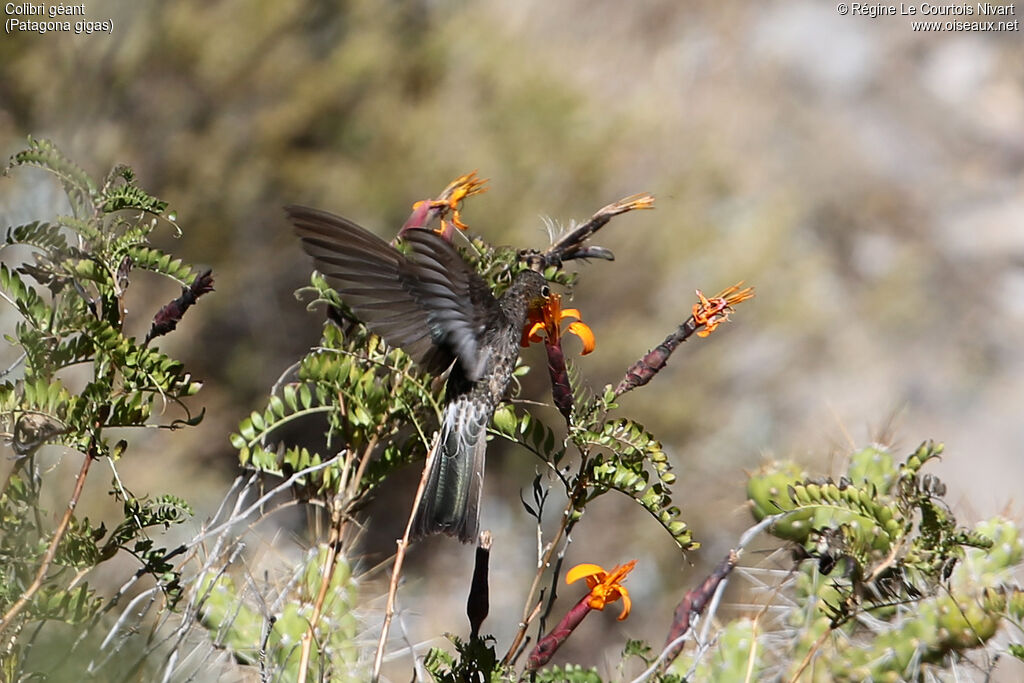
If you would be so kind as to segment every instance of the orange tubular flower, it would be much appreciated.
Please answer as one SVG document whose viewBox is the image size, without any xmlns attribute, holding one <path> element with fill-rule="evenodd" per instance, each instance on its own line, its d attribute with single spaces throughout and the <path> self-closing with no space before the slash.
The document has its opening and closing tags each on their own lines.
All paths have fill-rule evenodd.
<svg viewBox="0 0 1024 683">
<path fill-rule="evenodd" d="M 574 308 L 566 309 L 561 309 L 561 296 L 557 294 L 551 294 L 539 309 L 532 309 L 529 313 L 529 327 L 525 329 L 522 341 L 523 346 L 544 340 L 539 333 L 545 331 L 547 345 L 560 346 L 561 342 L 561 322 L 566 319 L 572 319 L 566 330 L 579 337 L 583 344 L 582 356 L 592 352 L 596 345 L 595 337 L 591 328 L 582 322 L 579 310 Z"/>
<path fill-rule="evenodd" d="M 636 565 L 636 559 L 625 564 L 617 566 L 610 572 L 606 572 L 602 567 L 594 564 L 581 564 L 570 569 L 566 575 L 566 583 L 572 583 L 584 577 L 591 590 L 588 603 L 589 607 L 599 610 L 603 610 L 606 604 L 613 602 L 621 598 L 623 602 L 623 610 L 617 620 L 625 620 L 630 613 L 631 603 L 628 592 L 620 583 Z"/>
<path fill-rule="evenodd" d="M 425 228 L 436 218 L 440 218 L 440 226 L 433 230 L 450 242 L 454 233 L 454 228 L 465 231 L 468 226 L 460 219 L 461 202 L 468 197 L 485 192 L 488 180 L 477 178 L 476 170 L 455 179 L 441 192 L 437 199 L 428 199 L 415 202 L 412 207 L 413 211 L 403 226 L 400 235 L 410 229 Z M 447 218 L 451 214 L 451 221 Z"/>
<path fill-rule="evenodd" d="M 447 204 L 452 211 L 452 222 L 461 230 L 466 230 L 468 226 L 461 221 L 459 210 L 462 200 L 468 197 L 485 192 L 488 179 L 478 179 L 475 170 L 458 178 L 451 183 L 444 193 L 447 197 Z M 450 188 L 450 196 L 448 194 Z"/>
<path fill-rule="evenodd" d="M 430 202 L 430 207 L 447 211 L 451 210 L 452 222 L 459 230 L 465 231 L 468 227 L 461 219 L 460 212 L 461 202 L 468 197 L 485 192 L 488 179 L 478 179 L 476 170 L 454 179 L 445 189 L 439 199 Z M 438 232 L 443 233 L 447 228 L 446 221 L 442 219 L 441 227 Z M 418 208 L 414 204 L 414 209 Z"/>
<path fill-rule="evenodd" d="M 549 633 L 540 638 L 528 658 L 527 670 L 534 671 L 547 663 L 592 609 L 603 610 L 605 605 L 621 598 L 623 602 L 623 610 L 618 620 L 622 621 L 628 617 L 631 605 L 628 593 L 620 583 L 636 564 L 636 559 L 626 564 L 616 567 L 609 573 L 599 566 L 592 564 L 582 564 L 570 569 L 566 576 L 567 583 L 572 583 L 584 577 L 590 587 L 590 592 L 577 603 Z"/>
<path fill-rule="evenodd" d="M 728 321 L 733 305 L 754 297 L 754 289 L 750 287 L 739 289 L 743 285 L 742 281 L 709 298 L 705 297 L 700 290 L 695 291 L 700 301 L 693 306 L 692 314 L 696 323 L 706 328 L 696 333 L 700 337 L 708 337 L 723 322 Z"/>
</svg>

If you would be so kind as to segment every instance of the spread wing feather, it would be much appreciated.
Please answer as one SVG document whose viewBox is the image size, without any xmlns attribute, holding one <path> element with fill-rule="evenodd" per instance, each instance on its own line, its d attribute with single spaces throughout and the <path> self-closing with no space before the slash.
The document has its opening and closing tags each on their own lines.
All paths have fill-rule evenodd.
<svg viewBox="0 0 1024 683">
<path fill-rule="evenodd" d="M 501 310 L 486 284 L 464 260 L 449 242 L 429 230 L 411 230 L 404 236 L 412 251 L 407 257 L 385 241 L 345 218 L 327 212 L 300 206 L 288 206 L 286 211 L 307 253 L 312 256 L 317 268 L 366 326 L 393 346 L 402 348 L 428 371 L 439 375 L 457 360 L 470 381 L 478 380 L 485 360 L 481 351 L 481 338 L 488 322 L 501 314 Z"/>
</svg>

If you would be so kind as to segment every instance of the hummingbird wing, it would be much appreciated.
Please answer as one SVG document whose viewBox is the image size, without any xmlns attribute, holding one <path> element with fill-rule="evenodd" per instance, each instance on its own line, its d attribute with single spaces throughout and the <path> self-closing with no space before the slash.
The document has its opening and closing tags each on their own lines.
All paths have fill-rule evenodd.
<svg viewBox="0 0 1024 683">
<path fill-rule="evenodd" d="M 450 243 L 430 230 L 410 230 L 402 237 L 411 247 L 411 254 L 405 255 L 380 238 L 345 218 L 327 212 L 300 206 L 288 206 L 286 211 L 302 241 L 304 250 L 313 257 L 316 267 L 366 326 L 390 344 L 403 349 L 430 373 L 441 374 L 457 360 L 466 376 L 472 381 L 479 379 L 486 361 L 481 342 L 486 325 L 501 315 L 501 309 L 484 281 L 465 261 Z"/>
</svg>

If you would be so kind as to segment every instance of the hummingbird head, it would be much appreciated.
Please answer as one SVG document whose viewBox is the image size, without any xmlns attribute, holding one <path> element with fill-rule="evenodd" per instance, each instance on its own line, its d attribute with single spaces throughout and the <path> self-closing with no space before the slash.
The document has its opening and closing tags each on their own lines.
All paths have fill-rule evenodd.
<svg viewBox="0 0 1024 683">
<path fill-rule="evenodd" d="M 529 310 L 538 310 L 552 294 L 551 289 L 547 281 L 541 273 L 531 270 L 525 270 L 518 274 L 513 287 L 519 286 L 521 294 L 526 303 Z"/>
<path fill-rule="evenodd" d="M 541 273 L 531 270 L 524 270 L 517 274 L 508 290 L 503 294 L 500 300 L 503 309 L 508 313 L 515 311 L 512 318 L 516 318 L 521 315 L 525 317 L 531 313 L 539 311 L 552 293 L 547 281 Z"/>
</svg>

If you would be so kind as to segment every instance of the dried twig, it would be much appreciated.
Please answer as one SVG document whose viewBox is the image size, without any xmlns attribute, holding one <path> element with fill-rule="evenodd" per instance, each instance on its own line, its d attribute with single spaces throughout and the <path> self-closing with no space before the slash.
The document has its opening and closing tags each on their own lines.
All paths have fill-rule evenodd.
<svg viewBox="0 0 1024 683">
<path fill-rule="evenodd" d="M 289 489 L 298 480 L 335 463 L 337 457 L 297 471 L 269 490 L 264 491 L 251 504 L 245 505 L 259 475 L 237 477 L 216 512 L 204 526 L 203 530 L 188 542 L 171 550 L 162 557 L 161 561 L 168 561 L 179 555 L 184 556 L 182 563 L 189 562 L 208 539 L 214 538 L 213 548 L 208 551 L 202 567 L 191 580 L 182 583 L 196 583 L 207 574 L 212 563 L 225 556 L 225 546 L 233 546 L 219 574 L 234 562 L 242 547 L 236 540 L 229 542 L 229 536 L 238 524 L 247 520 L 255 513 L 263 508 L 267 501 Z M 173 650 L 180 647 L 189 627 L 193 623 L 204 596 L 193 594 L 180 616 L 180 626 L 160 643 L 148 646 L 141 657 L 145 658 L 170 639 L 178 638 Z M 145 574 L 145 568 L 141 568 L 124 583 L 107 603 L 93 618 L 94 625 L 117 604 Z M 107 648 L 124 625 L 124 618 L 131 613 L 136 613 L 130 605 L 111 628 L 99 649 L 101 651 Z M 103 661 L 89 663 L 88 670 L 93 672 L 103 667 L 105 662 L 111 659 L 112 653 Z M 72 654 L 81 646 L 90 629 L 83 629 L 83 633 L 71 648 Z M 160 586 L 156 586 L 151 590 L 158 591 Z"/>
</svg>

